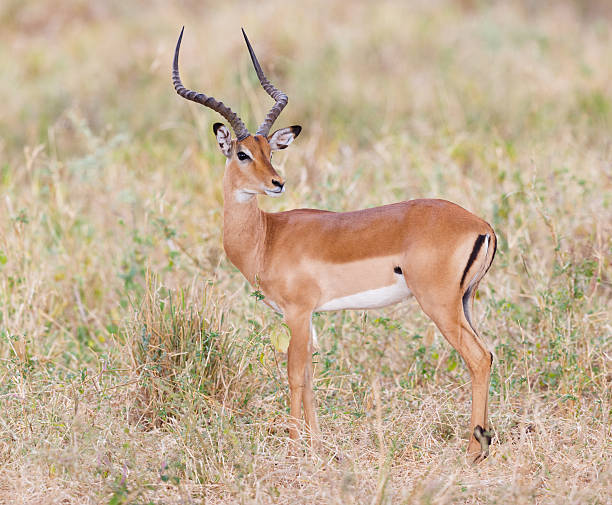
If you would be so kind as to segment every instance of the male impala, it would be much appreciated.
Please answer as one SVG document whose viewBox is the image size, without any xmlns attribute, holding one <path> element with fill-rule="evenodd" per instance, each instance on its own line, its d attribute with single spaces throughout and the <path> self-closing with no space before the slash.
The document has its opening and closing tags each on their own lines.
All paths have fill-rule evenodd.
<svg viewBox="0 0 612 505">
<path fill-rule="evenodd" d="M 268 304 L 283 314 L 291 333 L 288 351 L 288 373 L 290 392 L 291 438 L 297 440 L 303 404 L 306 428 L 316 439 L 318 428 L 313 397 L 311 360 L 313 345 L 312 313 L 319 311 L 378 308 L 398 302 L 412 295 L 467 364 L 472 380 L 471 436 L 467 452 L 478 461 L 487 456 L 491 437 L 488 431 L 488 392 L 492 355 L 475 330 L 471 317 L 476 289 L 492 262 L 496 251 L 496 235 L 489 224 L 455 204 L 438 199 L 421 199 L 350 212 L 339 213 L 315 209 L 298 209 L 274 214 L 259 210 L 256 195 L 280 196 L 285 191 L 285 182 L 271 164 L 271 152 L 285 148 L 300 134 L 301 126 L 282 128 L 269 135 L 270 128 L 288 101 L 287 96 L 271 84 L 265 76 L 243 30 L 244 37 L 260 84 L 276 102 L 255 134 L 251 135 L 239 117 L 228 107 L 213 98 L 184 88 L 179 75 L 178 62 L 182 30 L 175 49 L 172 77 L 176 92 L 182 97 L 209 107 L 222 115 L 230 124 L 237 138 L 222 123 L 214 123 L 213 130 L 220 148 L 227 159 L 223 181 L 224 199 L 223 245 L 228 257 L 250 283 L 262 291 Z"/>
</svg>

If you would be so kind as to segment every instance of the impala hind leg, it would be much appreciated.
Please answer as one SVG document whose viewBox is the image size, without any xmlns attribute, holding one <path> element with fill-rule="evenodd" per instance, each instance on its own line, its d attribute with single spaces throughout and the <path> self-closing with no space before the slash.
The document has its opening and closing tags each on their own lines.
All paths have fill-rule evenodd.
<svg viewBox="0 0 612 505">
<path fill-rule="evenodd" d="M 319 434 L 314 401 L 312 378 L 312 345 L 310 336 L 311 312 L 294 311 L 286 313 L 286 321 L 291 333 L 291 337 L 288 350 L 288 376 L 290 392 L 290 408 L 291 424 L 289 432 L 291 439 L 297 440 L 299 436 L 302 403 L 304 407 L 304 418 L 307 429 L 311 436 L 311 441 L 314 446 Z"/>
<path fill-rule="evenodd" d="M 488 456 L 492 436 L 488 429 L 488 401 L 492 356 L 480 338 L 472 328 L 468 329 L 462 326 L 462 344 L 464 351 L 460 353 L 466 362 L 470 359 L 469 367 L 472 384 L 472 404 L 470 441 L 468 445 L 468 454 L 474 458 L 474 462 L 479 462 Z"/>
<path fill-rule="evenodd" d="M 471 433 L 467 451 L 475 463 L 487 458 L 491 437 L 488 430 L 488 393 L 492 359 L 492 355 L 484 342 L 478 335 L 468 320 L 461 303 L 441 303 L 438 298 L 435 303 L 429 304 L 419 300 L 423 309 L 432 319 L 448 342 L 457 350 L 463 359 L 470 373 L 472 393 Z"/>
</svg>

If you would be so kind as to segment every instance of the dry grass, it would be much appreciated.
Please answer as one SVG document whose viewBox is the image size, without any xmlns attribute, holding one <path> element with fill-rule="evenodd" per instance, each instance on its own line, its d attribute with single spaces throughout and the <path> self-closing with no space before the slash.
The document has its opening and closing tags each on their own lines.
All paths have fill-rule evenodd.
<svg viewBox="0 0 612 505">
<path fill-rule="evenodd" d="M 609 503 L 612 492 L 611 396 L 612 200 L 612 31 L 606 2 L 556 2 L 545 7 L 533 2 L 356 2 L 203 4 L 189 1 L 173 8 L 159 1 L 144 8 L 115 1 L 94 4 L 78 0 L 56 4 L 7 0 L 2 6 L 0 158 L 0 503 L 373 503 L 439 504 L 456 503 Z M 182 54 L 184 82 L 233 104 L 252 127 L 269 105 L 253 74 L 238 28 L 245 26 L 265 67 L 292 99 L 278 125 L 303 124 L 302 137 L 275 161 L 287 177 L 290 190 L 284 199 L 260 202 L 267 210 L 306 206 L 344 210 L 433 195 L 455 201 L 490 221 L 500 236 L 500 254 L 480 290 L 479 325 L 497 355 L 491 387 L 491 420 L 496 436 L 491 455 L 481 466 L 467 466 L 464 456 L 469 420 L 469 377 L 458 355 L 433 330 L 414 302 L 379 311 L 323 314 L 315 319 L 322 347 L 315 359 L 318 407 L 324 439 L 322 453 L 291 455 L 286 434 L 287 412 L 285 355 L 273 352 L 269 337 L 283 331 L 282 321 L 263 306 L 221 252 L 221 160 L 210 130 L 217 117 L 174 96 L 168 70 L 177 34 L 187 24 Z"/>
</svg>

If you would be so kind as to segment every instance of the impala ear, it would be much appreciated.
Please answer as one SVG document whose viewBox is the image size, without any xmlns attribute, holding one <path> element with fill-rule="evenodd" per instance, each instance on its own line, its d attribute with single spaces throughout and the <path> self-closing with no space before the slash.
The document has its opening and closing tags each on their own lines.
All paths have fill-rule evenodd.
<svg viewBox="0 0 612 505">
<path fill-rule="evenodd" d="M 230 157 L 231 153 L 231 143 L 232 139 L 231 134 L 229 130 L 226 126 L 221 123 L 215 123 L 213 126 L 213 131 L 215 135 L 220 149 L 223 154 L 228 158 Z"/>
<path fill-rule="evenodd" d="M 300 134 L 301 130 L 301 126 L 296 125 L 289 127 L 283 128 L 276 131 L 270 136 L 268 138 L 269 143 L 272 150 L 273 151 L 284 149 L 290 145 L 296 137 Z"/>
</svg>

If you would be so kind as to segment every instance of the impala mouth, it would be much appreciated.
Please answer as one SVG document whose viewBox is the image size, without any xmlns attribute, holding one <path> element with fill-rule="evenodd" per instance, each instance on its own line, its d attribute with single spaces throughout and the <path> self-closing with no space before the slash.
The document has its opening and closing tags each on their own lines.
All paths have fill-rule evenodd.
<svg viewBox="0 0 612 505">
<path fill-rule="evenodd" d="M 284 185 L 280 188 L 276 187 L 273 191 L 272 189 L 267 189 L 267 188 L 264 190 L 266 195 L 274 197 L 278 197 L 279 196 L 285 192 L 285 187 Z"/>
</svg>

